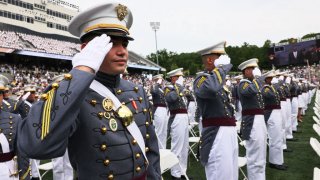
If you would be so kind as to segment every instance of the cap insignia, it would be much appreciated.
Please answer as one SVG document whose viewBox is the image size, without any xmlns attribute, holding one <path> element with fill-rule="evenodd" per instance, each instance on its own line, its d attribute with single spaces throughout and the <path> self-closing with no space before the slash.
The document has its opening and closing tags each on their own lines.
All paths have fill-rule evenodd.
<svg viewBox="0 0 320 180">
<path fill-rule="evenodd" d="M 127 7 L 123 5 L 119 4 L 115 9 L 116 9 L 118 19 L 121 21 L 125 18 L 126 15 L 128 15 Z"/>
</svg>

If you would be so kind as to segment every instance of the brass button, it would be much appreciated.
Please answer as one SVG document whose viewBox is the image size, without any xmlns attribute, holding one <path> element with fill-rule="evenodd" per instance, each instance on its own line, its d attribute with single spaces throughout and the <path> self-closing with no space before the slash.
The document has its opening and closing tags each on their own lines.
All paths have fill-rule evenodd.
<svg viewBox="0 0 320 180">
<path fill-rule="evenodd" d="M 9 138 L 9 142 L 13 141 L 11 140 L 13 139 Z"/>
<path fill-rule="evenodd" d="M 96 105 L 97 101 L 93 99 L 90 101 L 90 103 L 93 107 L 94 106 Z"/>
<path fill-rule="evenodd" d="M 10 116 L 9 115 L 9 119 L 12 119 L 14 117 Z"/>
<path fill-rule="evenodd" d="M 134 91 L 137 93 L 139 89 L 137 86 L 135 88 L 134 86 Z"/>
<path fill-rule="evenodd" d="M 140 104 L 143 100 L 142 96 L 141 98 L 140 96 L 138 99 L 140 102 Z"/>
<path fill-rule="evenodd" d="M 107 132 L 107 128 L 106 127 L 102 127 L 101 129 L 101 133 L 104 134 Z"/>
<path fill-rule="evenodd" d="M 53 83 L 52 86 L 53 89 L 57 89 L 59 86 L 59 84 L 57 83 Z"/>
<path fill-rule="evenodd" d="M 147 109 L 145 107 L 143 110 L 143 113 L 146 113 L 147 111 Z"/>
<path fill-rule="evenodd" d="M 182 98 L 183 94 L 184 93 L 179 93 L 179 97 L 180 95 Z"/>
<path fill-rule="evenodd" d="M 100 149 L 101 151 L 105 151 L 107 149 L 107 145 L 105 144 L 101 144 Z"/>
<path fill-rule="evenodd" d="M 150 136 L 147 132 L 146 137 L 147 140 L 148 138 L 149 140 Z"/>
<path fill-rule="evenodd" d="M 72 79 L 72 75 L 70 74 L 65 74 L 64 77 L 65 80 L 71 80 Z"/>
<path fill-rule="evenodd" d="M 105 166 L 108 166 L 110 164 L 110 160 L 106 159 L 107 160 L 103 160 L 105 161 L 103 162 Z"/>
<path fill-rule="evenodd" d="M 122 90 L 120 89 L 115 92 L 119 95 L 122 93 Z"/>
<path fill-rule="evenodd" d="M 138 166 L 136 169 L 136 172 L 140 172 L 141 170 L 142 169 Z"/>
<path fill-rule="evenodd" d="M 135 139 L 133 139 L 132 142 L 133 145 L 136 145 L 137 144 L 137 140 Z"/>
<path fill-rule="evenodd" d="M 10 126 L 10 129 L 13 129 L 13 126 Z"/>
<path fill-rule="evenodd" d="M 98 115 L 99 118 L 101 119 L 103 117 L 104 113 L 103 112 L 99 112 Z"/>
<path fill-rule="evenodd" d="M 149 151 L 149 147 L 146 147 L 145 150 L 145 152 L 148 152 Z"/>
<path fill-rule="evenodd" d="M 111 174 L 108 176 L 108 180 L 113 180 L 114 178 L 113 174 Z"/>
<path fill-rule="evenodd" d="M 146 122 L 146 126 L 149 126 L 149 122 L 147 120 Z"/>
<path fill-rule="evenodd" d="M 140 153 L 138 153 L 135 155 L 136 159 L 139 159 L 141 157 Z"/>
<path fill-rule="evenodd" d="M 46 94 L 42 94 L 41 96 L 41 100 L 45 100 L 44 101 L 48 99 L 48 95 Z"/>
<path fill-rule="evenodd" d="M 11 121 L 8 123 L 12 125 L 13 123 L 13 121 Z"/>
<path fill-rule="evenodd" d="M 14 134 L 11 132 L 10 131 L 9 136 L 12 136 Z"/>
</svg>

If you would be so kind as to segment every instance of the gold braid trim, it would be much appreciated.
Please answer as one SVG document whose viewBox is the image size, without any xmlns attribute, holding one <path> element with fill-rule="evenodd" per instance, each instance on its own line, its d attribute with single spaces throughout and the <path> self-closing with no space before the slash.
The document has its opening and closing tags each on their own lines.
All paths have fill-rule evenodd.
<svg viewBox="0 0 320 180">
<path fill-rule="evenodd" d="M 220 84 L 222 83 L 222 79 L 219 71 L 216 67 L 213 71 L 216 75 L 218 79 Z"/>
<path fill-rule="evenodd" d="M 28 175 L 29 174 L 31 169 L 30 166 L 30 164 L 28 168 L 26 171 L 22 176 L 20 179 L 21 180 L 25 180 Z"/>
<path fill-rule="evenodd" d="M 45 103 L 43 111 L 42 119 L 42 123 L 41 140 L 42 140 L 48 135 L 50 127 L 51 113 L 52 102 L 54 95 L 55 90 L 53 89 L 48 92 L 48 98 Z"/>
</svg>

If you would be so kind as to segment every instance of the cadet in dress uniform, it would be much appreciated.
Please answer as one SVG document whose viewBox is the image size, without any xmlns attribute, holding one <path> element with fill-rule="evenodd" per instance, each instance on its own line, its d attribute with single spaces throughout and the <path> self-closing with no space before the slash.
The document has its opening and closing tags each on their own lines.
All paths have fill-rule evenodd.
<svg viewBox="0 0 320 180">
<path fill-rule="evenodd" d="M 239 76 L 234 77 L 235 81 L 233 84 L 232 92 L 232 96 L 235 109 L 235 118 L 237 121 L 241 121 L 242 119 L 242 109 L 240 100 L 238 92 L 240 91 L 238 91 L 240 80 L 243 78 L 242 75 L 237 75 Z"/>
<path fill-rule="evenodd" d="M 298 115 L 298 102 L 299 88 L 297 83 L 298 83 L 297 79 L 292 76 L 291 86 L 290 90 L 291 96 L 292 109 L 291 113 L 292 123 L 292 131 L 295 132 L 297 131 L 297 127 L 298 123 L 297 119 Z"/>
<path fill-rule="evenodd" d="M 202 54 L 202 61 L 205 67 L 205 71 L 197 75 L 197 76 L 194 82 L 194 90 L 197 102 L 202 118 L 202 124 L 203 128 L 201 132 L 200 151 L 200 159 L 202 164 L 205 168 L 206 176 L 208 180 L 220 179 L 225 180 L 238 180 L 238 150 L 237 133 L 233 107 L 231 105 L 231 101 L 228 95 L 228 90 L 224 86 L 226 75 L 232 68 L 232 64 L 230 64 L 230 58 L 225 53 L 225 43 L 224 41 L 214 46 L 198 52 Z"/>
<path fill-rule="evenodd" d="M 256 71 L 254 71 L 255 67 L 258 67 L 258 59 L 254 58 L 241 63 L 238 67 L 242 72 L 244 79 L 241 80 L 239 86 L 239 95 L 242 107 L 242 114 L 241 133 L 244 140 L 246 140 L 246 146 L 247 168 L 248 176 L 249 180 L 264 180 L 265 178 L 266 151 L 267 131 L 265 122 L 264 117 L 264 105 L 263 98 L 261 92 L 261 86 L 259 80 L 255 78 Z"/>
<path fill-rule="evenodd" d="M 181 169 L 178 164 L 171 169 L 171 175 L 173 179 L 177 179 L 184 178 L 186 173 L 187 168 L 189 140 L 188 142 L 189 135 L 188 130 L 188 124 L 189 126 L 187 111 L 186 102 L 184 93 L 183 78 L 183 71 L 182 73 L 183 68 L 179 68 L 171 71 L 167 73 L 171 80 L 171 84 L 166 86 L 164 92 L 166 101 L 168 105 L 170 112 L 170 116 L 168 124 L 168 131 L 171 137 L 171 151 L 178 157 L 181 167 Z"/>
<path fill-rule="evenodd" d="M 187 101 L 187 105 L 188 117 L 190 122 L 188 123 L 194 123 L 195 121 L 196 105 L 194 94 L 192 87 L 189 83 L 187 86 L 186 84 L 185 96 Z"/>
<path fill-rule="evenodd" d="M 77 174 L 79 180 L 94 179 L 142 180 L 149 179 L 161 180 L 159 149 L 154 127 L 151 120 L 148 100 L 143 88 L 120 78 L 120 74 L 124 72 L 127 65 L 128 57 L 127 47 L 129 40 L 133 40 L 129 35 L 129 29 L 132 24 L 133 19 L 130 9 L 123 5 L 116 3 L 108 3 L 96 6 L 81 12 L 71 20 L 68 28 L 70 33 L 79 37 L 82 43 L 82 50 L 72 58 L 73 68 L 60 83 L 52 83 L 41 96 L 41 100 L 33 105 L 25 121 L 19 125 L 20 140 L 18 138 L 18 148 L 32 158 L 50 159 L 61 156 L 65 153 L 67 146 L 71 163 Z"/>
<path fill-rule="evenodd" d="M 5 87 L 4 93 L 3 96 L 3 101 L 2 105 L 3 109 L 1 109 L 8 112 L 12 112 L 14 110 L 14 106 L 15 102 L 14 100 L 10 98 L 10 89 L 9 87 Z"/>
<path fill-rule="evenodd" d="M 157 135 L 159 143 L 159 147 L 162 149 L 166 149 L 167 137 L 167 132 L 169 116 L 167 106 L 164 95 L 164 91 L 162 90 L 163 78 L 163 74 L 159 74 L 152 77 L 154 84 L 152 87 L 151 92 L 153 103 L 153 109 L 154 121 L 155 131 Z"/>
<path fill-rule="evenodd" d="M 285 132 L 286 136 L 286 141 L 295 141 L 298 139 L 293 138 L 292 129 L 292 121 L 291 117 L 292 115 L 291 97 L 290 90 L 291 78 L 289 76 L 288 72 L 287 71 L 283 73 L 284 79 L 284 83 L 282 85 L 284 89 L 285 95 L 286 93 L 287 111 L 286 128 Z"/>
<path fill-rule="evenodd" d="M 286 170 L 287 166 L 283 165 L 284 161 L 282 145 L 283 145 L 282 130 L 282 120 L 280 101 L 280 97 L 277 91 L 273 86 L 271 83 L 272 79 L 275 75 L 274 71 L 273 70 L 268 72 L 264 75 L 265 79 L 265 84 L 262 89 L 261 91 L 263 95 L 265 104 L 265 113 L 264 113 L 267 126 L 267 128 L 269 136 L 269 167 L 281 170 Z"/>
<path fill-rule="evenodd" d="M 1 110 L 0 111 L 0 180 L 7 180 L 30 179 L 29 172 L 29 160 L 24 157 L 16 148 L 17 128 L 18 123 L 21 121 L 21 116 L 14 114 Z M 4 84 L 1 80 L 0 85 L 0 104 L 2 104 L 3 96 L 5 89 Z"/>
</svg>

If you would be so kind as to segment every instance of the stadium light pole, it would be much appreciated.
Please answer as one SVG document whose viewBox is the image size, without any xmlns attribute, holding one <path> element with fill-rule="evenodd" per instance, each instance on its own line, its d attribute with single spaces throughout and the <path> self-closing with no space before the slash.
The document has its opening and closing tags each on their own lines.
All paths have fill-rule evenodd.
<svg viewBox="0 0 320 180">
<path fill-rule="evenodd" d="M 157 37 L 156 33 L 158 29 L 159 31 L 160 26 L 160 22 L 150 22 L 150 25 L 152 29 L 153 29 L 155 33 L 155 37 L 156 51 L 156 55 L 157 65 L 159 66 L 158 58 L 158 54 L 157 41 Z M 158 75 L 159 73 L 160 67 L 158 70 Z"/>
</svg>

